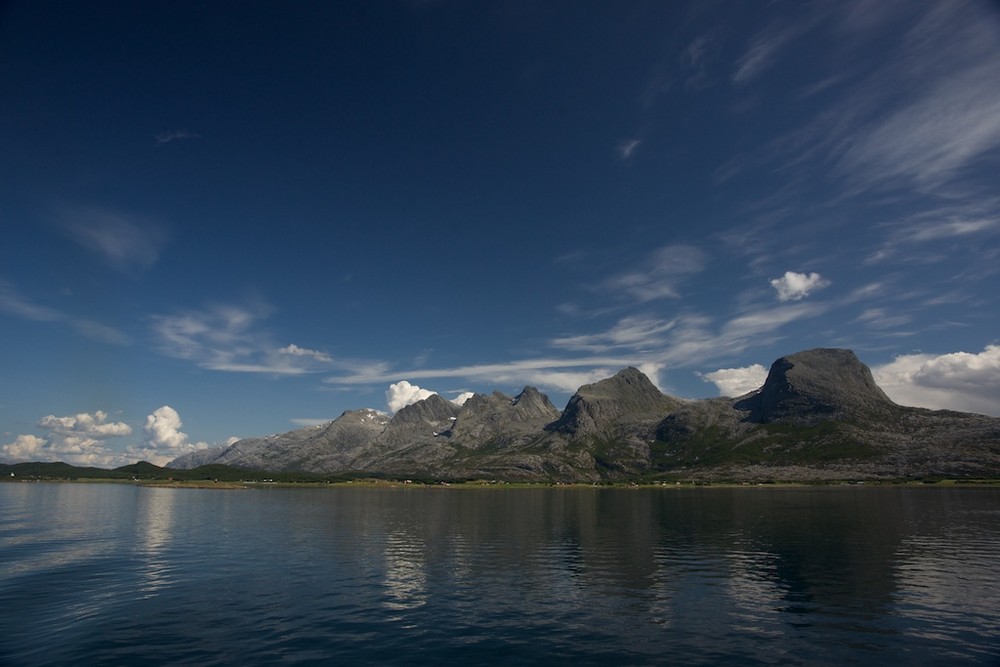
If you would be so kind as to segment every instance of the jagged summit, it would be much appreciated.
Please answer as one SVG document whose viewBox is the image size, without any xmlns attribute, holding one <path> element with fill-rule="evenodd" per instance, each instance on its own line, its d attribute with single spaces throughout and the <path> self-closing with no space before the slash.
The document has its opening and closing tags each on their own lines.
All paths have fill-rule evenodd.
<svg viewBox="0 0 1000 667">
<path fill-rule="evenodd" d="M 490 395 L 477 394 L 469 398 L 462 407 L 448 436 L 468 447 L 475 447 L 498 440 L 505 443 L 515 439 L 524 433 L 539 430 L 559 416 L 559 412 L 546 396 L 533 387 L 525 387 L 516 397 L 512 398 L 498 391 Z"/>
<path fill-rule="evenodd" d="M 534 386 L 527 386 L 511 401 L 511 405 L 515 407 L 515 413 L 519 415 L 522 419 L 541 418 L 552 418 L 552 416 L 559 413 L 558 409 L 552 404 L 547 395 L 540 392 Z"/>
<path fill-rule="evenodd" d="M 394 427 L 402 425 L 425 423 L 436 423 L 449 420 L 457 416 L 461 408 L 435 393 L 428 397 L 399 409 L 391 419 L 390 425 Z"/>
<path fill-rule="evenodd" d="M 763 388 L 745 397 L 681 400 L 663 394 L 636 368 L 627 368 L 607 379 L 580 387 L 560 414 L 544 394 L 529 386 L 512 398 L 500 392 L 474 395 L 461 407 L 436 395 L 402 408 L 393 416 L 370 409 L 347 411 L 331 423 L 269 436 L 242 440 L 227 448 L 180 459 L 170 466 L 216 463 L 268 471 L 356 472 L 449 479 L 478 479 L 584 481 L 669 478 L 802 480 L 809 479 L 867 479 L 934 476 L 995 478 L 1000 475 L 1000 418 L 947 411 L 934 411 L 895 405 L 874 382 L 870 370 L 849 350 L 816 348 L 775 360 Z"/>
<path fill-rule="evenodd" d="M 819 348 L 781 357 L 773 363 L 763 387 L 753 395 L 736 403 L 735 408 L 749 411 L 749 420 L 758 423 L 786 420 L 807 422 L 853 415 L 885 412 L 895 405 L 876 384 L 868 367 L 850 350 Z"/>
<path fill-rule="evenodd" d="M 645 420 L 662 418 L 665 414 L 679 405 L 679 401 L 660 392 L 642 372 L 630 366 L 610 378 L 595 383 L 582 386 L 570 399 L 560 418 L 549 426 L 548 430 L 569 434 L 592 433 L 625 420 Z"/>
<path fill-rule="evenodd" d="M 380 454 L 393 449 L 419 441 L 423 438 L 434 438 L 450 428 L 462 408 L 436 394 L 399 409 L 387 424 L 376 445 L 376 449 Z"/>
<path fill-rule="evenodd" d="M 343 419 L 362 421 L 370 421 L 379 420 L 388 421 L 389 415 L 385 412 L 372 408 L 362 408 L 354 410 L 345 410 L 336 421 Z"/>
</svg>

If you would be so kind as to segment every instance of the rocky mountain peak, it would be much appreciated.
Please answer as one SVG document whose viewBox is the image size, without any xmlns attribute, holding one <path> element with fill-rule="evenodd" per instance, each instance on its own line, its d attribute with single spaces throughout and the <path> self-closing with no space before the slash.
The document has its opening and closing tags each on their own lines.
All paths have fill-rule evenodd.
<svg viewBox="0 0 1000 667">
<path fill-rule="evenodd" d="M 397 411 L 388 425 L 393 426 L 420 424 L 432 424 L 448 421 L 452 418 L 457 416 L 461 408 L 453 403 L 444 399 L 436 393 L 427 398 L 408 405 Z"/>
<path fill-rule="evenodd" d="M 1000 418 L 897 406 L 875 385 L 870 370 L 849 350 L 817 349 L 786 356 L 776 360 L 762 389 L 746 397 L 683 401 L 664 395 L 639 371 L 631 367 L 608 379 L 580 387 L 560 416 L 545 396 L 530 386 L 513 398 L 499 392 L 473 396 L 461 408 L 436 395 L 399 410 L 394 417 L 369 409 L 347 411 L 331 423 L 258 438 L 246 438 L 230 446 L 177 459 L 170 467 L 190 467 L 210 463 L 267 471 L 304 471 L 322 473 L 361 471 L 404 477 L 590 481 L 662 476 L 698 479 L 758 479 L 789 480 L 923 477 L 996 478 L 1000 469 Z"/>
<path fill-rule="evenodd" d="M 344 411 L 337 419 L 330 423 L 331 426 L 336 423 L 345 424 L 352 423 L 369 425 L 370 424 L 379 424 L 384 427 L 390 419 L 389 415 L 384 412 L 370 408 L 363 408 L 361 409 Z"/>
<path fill-rule="evenodd" d="M 775 421 L 810 422 L 847 416 L 884 412 L 895 405 L 875 383 L 869 368 L 859 360 L 852 351 L 844 349 L 814 349 L 782 357 L 773 363 L 763 387 L 755 394 L 736 403 L 736 409 L 749 411 L 748 421 L 759 423 Z"/>
<path fill-rule="evenodd" d="M 527 418 L 555 418 L 559 413 L 558 409 L 552 404 L 547 395 L 540 392 L 533 386 L 526 386 L 515 398 L 511 400 L 511 405 L 515 407 L 517 413 Z"/>
<path fill-rule="evenodd" d="M 559 412 L 551 403 L 547 397 L 532 387 L 527 387 L 513 399 L 498 391 L 490 395 L 477 394 L 466 401 L 448 435 L 456 441 L 471 447 L 475 447 L 487 442 L 499 440 L 504 442 L 515 439 L 526 431 L 539 430 L 558 416 Z"/>
<path fill-rule="evenodd" d="M 490 395 L 476 393 L 465 401 L 460 410 L 460 415 L 467 415 L 478 414 L 485 411 L 490 410 L 499 403 L 509 403 L 511 399 L 506 395 L 499 391 L 495 391 Z"/>
<path fill-rule="evenodd" d="M 665 414 L 679 405 L 679 400 L 663 395 L 639 369 L 628 367 L 612 377 L 595 383 L 582 386 L 571 398 L 559 419 L 548 426 L 548 430 L 569 434 L 578 434 L 598 431 L 623 420 L 638 420 L 661 419 Z"/>
</svg>

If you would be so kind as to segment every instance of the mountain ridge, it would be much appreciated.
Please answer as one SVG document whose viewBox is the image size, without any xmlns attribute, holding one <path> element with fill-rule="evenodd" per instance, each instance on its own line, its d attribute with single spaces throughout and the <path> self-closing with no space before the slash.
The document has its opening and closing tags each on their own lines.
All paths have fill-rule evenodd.
<svg viewBox="0 0 1000 667">
<path fill-rule="evenodd" d="M 392 417 L 372 410 L 348 411 L 327 425 L 238 441 L 211 462 L 266 470 L 323 473 L 354 471 L 384 475 L 536 481 L 591 482 L 685 477 L 699 479 L 772 480 L 957 476 L 1000 477 L 1000 418 L 949 411 L 935 411 L 897 405 L 876 384 L 869 369 L 850 349 L 818 348 L 781 357 L 773 363 L 762 388 L 741 397 L 685 400 L 663 394 L 637 369 L 629 367 L 604 380 L 580 387 L 561 412 L 535 387 L 526 387 L 514 399 L 500 392 L 474 395 L 460 407 L 435 394 L 398 410 Z"/>
</svg>

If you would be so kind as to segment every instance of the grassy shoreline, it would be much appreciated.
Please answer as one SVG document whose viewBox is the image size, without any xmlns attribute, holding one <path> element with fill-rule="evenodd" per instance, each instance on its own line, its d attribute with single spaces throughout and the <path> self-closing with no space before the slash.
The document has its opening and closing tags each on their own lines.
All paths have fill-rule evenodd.
<svg viewBox="0 0 1000 667">
<path fill-rule="evenodd" d="M 372 488 L 407 489 L 417 488 L 422 489 L 687 489 L 724 488 L 757 489 L 820 488 L 825 487 L 878 488 L 906 487 L 911 488 L 979 488 L 1000 486 L 1000 479 L 939 479 L 931 480 L 909 479 L 797 481 L 735 481 L 663 480 L 646 482 L 568 483 L 544 482 L 501 482 L 485 480 L 446 482 L 420 482 L 400 480 L 362 479 L 330 481 L 283 481 L 191 479 L 133 479 L 89 477 L 82 478 L 6 477 L 0 479 L 1 483 L 41 483 L 126 484 L 151 488 L 202 489 L 235 490 L 262 489 Z"/>
</svg>

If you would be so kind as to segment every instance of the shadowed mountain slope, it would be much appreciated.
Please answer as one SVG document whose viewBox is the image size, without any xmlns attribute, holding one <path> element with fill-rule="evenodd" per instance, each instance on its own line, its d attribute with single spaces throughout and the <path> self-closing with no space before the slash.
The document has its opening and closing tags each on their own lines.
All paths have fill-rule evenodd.
<svg viewBox="0 0 1000 667">
<path fill-rule="evenodd" d="M 783 357 L 773 363 L 763 387 L 753 395 L 734 404 L 737 409 L 749 411 L 748 420 L 755 422 L 793 421 L 799 423 L 817 423 L 826 419 L 865 416 L 887 416 L 897 407 L 876 384 L 868 367 L 861 363 L 852 351 L 839 349 L 815 349 Z"/>
<path fill-rule="evenodd" d="M 197 461 L 279 471 L 298 470 L 310 472 L 360 471 L 404 477 L 469 478 L 546 481 L 588 481 L 650 479 L 804 480 L 915 477 L 1000 477 L 1000 419 L 979 415 L 904 407 L 893 403 L 875 383 L 869 369 L 849 350 L 815 349 L 786 356 L 775 361 L 762 388 L 738 399 L 682 400 L 662 394 L 638 369 L 627 368 L 608 379 L 579 388 L 561 413 L 535 388 L 527 387 L 513 399 L 499 392 L 475 395 L 460 407 L 436 395 L 400 409 L 392 418 L 372 410 L 349 411 L 330 424 L 235 443 L 209 462 L 202 453 Z"/>
</svg>

